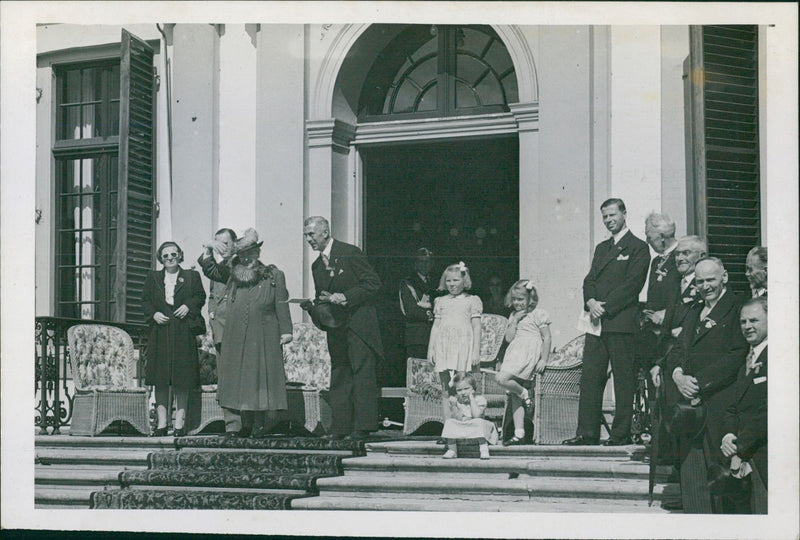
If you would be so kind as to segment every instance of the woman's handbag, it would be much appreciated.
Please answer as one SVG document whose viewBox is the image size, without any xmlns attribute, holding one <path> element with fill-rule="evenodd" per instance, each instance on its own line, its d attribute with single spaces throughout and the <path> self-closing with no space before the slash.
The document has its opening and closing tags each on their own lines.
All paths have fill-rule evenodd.
<svg viewBox="0 0 800 540">
<path fill-rule="evenodd" d="M 195 336 L 204 335 L 207 331 L 206 323 L 202 315 L 198 313 L 194 315 L 190 313 L 187 317 L 190 332 Z"/>
</svg>

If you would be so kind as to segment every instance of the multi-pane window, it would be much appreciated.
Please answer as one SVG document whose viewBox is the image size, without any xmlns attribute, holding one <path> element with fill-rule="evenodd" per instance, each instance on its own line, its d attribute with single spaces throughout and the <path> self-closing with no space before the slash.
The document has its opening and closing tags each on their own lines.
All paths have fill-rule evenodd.
<svg viewBox="0 0 800 540">
<path fill-rule="evenodd" d="M 66 317 L 111 320 L 114 313 L 115 246 L 117 238 L 119 113 L 120 89 L 120 66 L 118 61 L 104 63 L 63 66 L 56 69 L 57 97 L 57 112 L 55 154 L 57 222 L 56 254 L 57 314 Z"/>
<path fill-rule="evenodd" d="M 152 47 L 123 30 L 120 58 L 96 62 L 54 66 L 56 123 L 53 155 L 55 162 L 55 265 L 56 315 L 65 317 L 134 322 L 142 322 L 141 293 L 146 272 L 152 267 L 155 217 L 154 168 L 154 103 L 155 89 Z"/>
<path fill-rule="evenodd" d="M 495 32 L 487 26 L 411 25 L 400 33 L 383 49 L 374 62 L 365 81 L 359 111 L 361 121 L 382 120 L 387 116 L 410 117 L 454 116 L 508 111 L 508 104 L 518 101 L 517 79 L 509 53 Z"/>
</svg>

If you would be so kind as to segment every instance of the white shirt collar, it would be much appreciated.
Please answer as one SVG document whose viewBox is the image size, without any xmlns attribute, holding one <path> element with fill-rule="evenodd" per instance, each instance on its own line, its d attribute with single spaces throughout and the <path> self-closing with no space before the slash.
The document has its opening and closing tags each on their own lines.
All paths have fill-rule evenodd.
<svg viewBox="0 0 800 540">
<path fill-rule="evenodd" d="M 325 248 L 321 253 L 323 255 L 328 258 L 329 262 L 330 260 L 330 256 L 332 247 L 334 240 L 332 237 L 329 237 L 328 242 Z"/>
<path fill-rule="evenodd" d="M 612 235 L 614 240 L 614 243 L 617 244 L 621 239 L 628 231 L 629 230 L 627 226 L 624 226 L 622 230 L 617 233 Z"/>
<path fill-rule="evenodd" d="M 417 273 L 417 274 L 421 280 L 425 283 L 429 282 L 428 281 L 428 277 L 418 272 Z"/>
<path fill-rule="evenodd" d="M 756 360 L 767 346 L 767 341 L 769 341 L 765 338 L 762 342 L 754 347 L 750 347 L 753 352 L 753 360 L 751 361 L 755 362 Z"/>
</svg>

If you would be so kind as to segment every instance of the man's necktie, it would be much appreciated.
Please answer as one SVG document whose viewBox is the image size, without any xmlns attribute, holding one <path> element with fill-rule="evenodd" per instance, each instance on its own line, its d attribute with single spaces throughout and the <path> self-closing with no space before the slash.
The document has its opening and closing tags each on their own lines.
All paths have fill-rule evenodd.
<svg viewBox="0 0 800 540">
<path fill-rule="evenodd" d="M 689 285 L 689 280 L 685 278 L 682 278 L 681 283 L 681 293 L 684 293 Z"/>
<path fill-rule="evenodd" d="M 754 359 L 755 361 L 754 349 L 751 347 L 746 359 L 746 375 L 749 375 L 750 373 L 753 369 Z"/>
</svg>

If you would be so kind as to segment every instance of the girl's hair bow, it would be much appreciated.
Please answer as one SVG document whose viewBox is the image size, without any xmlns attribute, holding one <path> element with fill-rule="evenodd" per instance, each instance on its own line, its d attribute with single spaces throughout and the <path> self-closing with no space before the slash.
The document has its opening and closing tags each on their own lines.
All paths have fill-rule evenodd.
<svg viewBox="0 0 800 540">
<path fill-rule="evenodd" d="M 527 280 L 525 284 L 525 288 L 529 291 L 531 291 L 532 290 L 534 286 L 532 281 L 531 280 Z"/>
<path fill-rule="evenodd" d="M 466 272 L 467 270 L 467 268 L 464 262 L 459 260 L 458 267 L 461 272 Z"/>
</svg>

